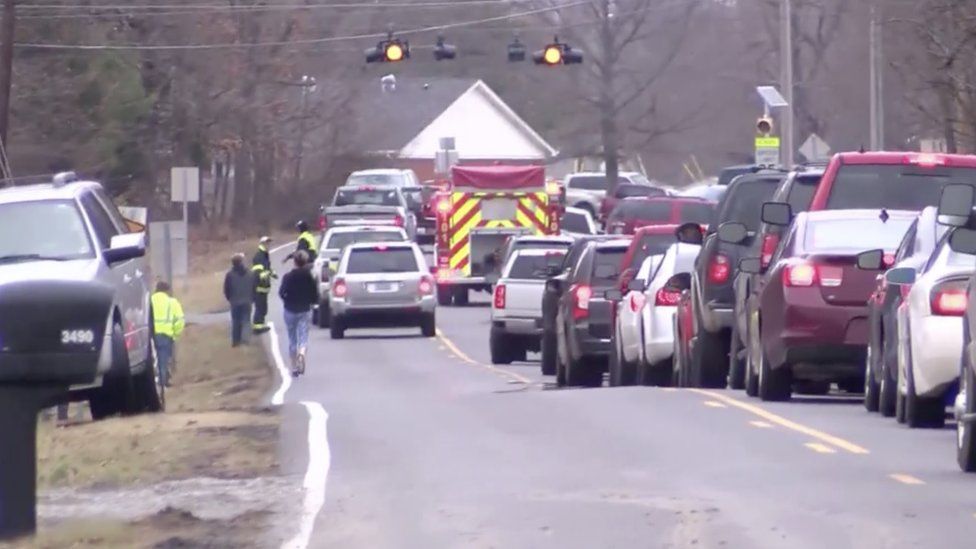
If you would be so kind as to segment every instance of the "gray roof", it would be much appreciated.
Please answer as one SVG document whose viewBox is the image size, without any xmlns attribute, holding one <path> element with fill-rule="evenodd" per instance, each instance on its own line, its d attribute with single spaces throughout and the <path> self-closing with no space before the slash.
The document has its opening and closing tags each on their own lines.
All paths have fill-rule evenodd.
<svg viewBox="0 0 976 549">
<path fill-rule="evenodd" d="M 477 79 L 397 77 L 395 91 L 383 92 L 378 78 L 362 83 L 353 106 L 356 141 L 371 151 L 399 151 L 476 82 Z"/>
</svg>

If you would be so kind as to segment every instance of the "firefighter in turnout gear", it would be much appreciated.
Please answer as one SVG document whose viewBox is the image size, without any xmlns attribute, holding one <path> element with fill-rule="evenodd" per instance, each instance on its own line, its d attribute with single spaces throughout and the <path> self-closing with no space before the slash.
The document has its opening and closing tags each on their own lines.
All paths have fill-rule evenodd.
<svg viewBox="0 0 976 549">
<path fill-rule="evenodd" d="M 291 253 L 284 259 L 283 263 L 287 263 L 300 251 L 304 251 L 307 255 L 308 260 L 307 263 L 309 265 L 313 264 L 317 256 L 316 243 L 316 238 L 310 230 L 308 224 L 303 220 L 296 223 L 296 228 L 299 232 L 295 251 Z"/>
<path fill-rule="evenodd" d="M 272 270 L 268 246 L 272 240 L 270 236 L 262 236 L 259 242 L 258 249 L 253 258 L 251 270 L 255 277 L 254 311 L 252 325 L 252 331 L 257 334 L 263 333 L 269 330 L 266 320 L 268 309 L 268 296 L 271 290 L 271 280 L 278 275 Z"/>
</svg>

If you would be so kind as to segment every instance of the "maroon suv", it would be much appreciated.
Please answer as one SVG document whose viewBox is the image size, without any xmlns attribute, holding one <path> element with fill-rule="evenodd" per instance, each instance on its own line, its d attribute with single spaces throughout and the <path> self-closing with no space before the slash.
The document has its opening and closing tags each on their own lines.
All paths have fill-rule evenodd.
<svg viewBox="0 0 976 549">
<path fill-rule="evenodd" d="M 867 339 L 867 301 L 874 288 L 877 272 L 856 269 L 857 254 L 868 250 L 881 249 L 892 253 L 918 212 L 875 210 L 829 210 L 799 213 L 773 256 L 768 271 L 761 277 L 759 290 L 750 297 L 750 338 L 746 374 L 747 391 L 765 400 L 784 400 L 790 398 L 794 386 L 827 386 L 834 381 L 847 390 L 862 387 Z M 759 271 L 759 257 L 742 261 L 740 267 L 747 272 Z"/>
</svg>

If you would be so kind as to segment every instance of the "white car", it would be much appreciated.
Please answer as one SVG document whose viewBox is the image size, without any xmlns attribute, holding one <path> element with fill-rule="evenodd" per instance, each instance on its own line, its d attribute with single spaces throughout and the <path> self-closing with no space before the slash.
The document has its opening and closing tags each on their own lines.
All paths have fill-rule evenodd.
<svg viewBox="0 0 976 549">
<path fill-rule="evenodd" d="M 326 329 L 329 325 L 329 318 L 328 297 L 331 284 L 330 280 L 337 267 L 344 248 L 351 244 L 377 242 L 405 242 L 409 240 L 404 229 L 396 227 L 372 226 L 348 226 L 329 229 L 322 239 L 320 249 L 312 266 L 312 272 L 315 278 L 319 283 L 319 293 L 321 301 L 313 315 L 319 327 Z"/>
<path fill-rule="evenodd" d="M 362 186 L 362 185 L 383 187 L 387 186 L 406 187 L 420 186 L 420 183 L 415 173 L 409 169 L 369 169 L 352 172 L 349 176 L 346 181 L 345 185 L 352 186 Z"/>
<path fill-rule="evenodd" d="M 560 221 L 560 226 L 561 234 L 575 238 L 597 234 L 597 228 L 592 215 L 588 210 L 572 207 L 566 207 Z"/>
<path fill-rule="evenodd" d="M 689 278 L 700 249 L 698 245 L 677 243 L 670 246 L 664 254 L 646 258 L 618 304 L 610 363 L 610 386 L 639 384 L 646 385 L 668 385 L 672 377 L 672 361 L 674 341 L 673 319 L 682 290 L 687 286 L 687 281 L 683 286 L 678 282 L 682 276 Z"/>
<path fill-rule="evenodd" d="M 911 427 L 940 427 L 944 424 L 947 393 L 956 385 L 960 370 L 959 365 L 963 342 L 963 318 L 967 302 L 967 283 L 976 268 L 975 256 L 950 250 L 947 237 L 943 237 L 930 258 L 916 276 L 911 268 L 891 270 L 889 280 L 898 279 L 904 272 L 905 282 L 915 278 L 906 300 L 897 309 L 898 342 L 897 357 L 898 370 L 897 379 L 896 417 Z"/>
<path fill-rule="evenodd" d="M 541 348 L 542 322 L 542 300 L 545 289 L 551 256 L 565 256 L 566 248 L 525 248 L 516 250 L 502 268 L 501 277 L 494 286 L 493 293 L 489 344 L 492 364 L 509 364 L 514 361 L 524 361 L 528 351 L 539 352 Z"/>
<path fill-rule="evenodd" d="M 600 205 L 606 194 L 608 186 L 605 172 L 578 172 L 566 176 L 564 183 L 566 195 L 566 205 L 572 207 L 583 209 L 588 211 L 593 218 L 600 211 Z M 619 172 L 618 181 L 624 183 L 641 184 L 649 186 L 653 184 L 643 175 L 637 172 Z"/>
</svg>

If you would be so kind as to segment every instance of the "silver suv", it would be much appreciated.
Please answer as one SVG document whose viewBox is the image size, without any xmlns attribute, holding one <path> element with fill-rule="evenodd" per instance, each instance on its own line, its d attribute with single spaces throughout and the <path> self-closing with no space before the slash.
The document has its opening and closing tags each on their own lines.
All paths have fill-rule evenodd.
<svg viewBox="0 0 976 549">
<path fill-rule="evenodd" d="M 0 381 L 69 384 L 72 400 L 88 399 L 94 420 L 121 413 L 159 412 L 164 406 L 164 393 L 157 374 L 152 343 L 150 296 L 152 278 L 145 259 L 146 245 L 144 227 L 124 219 L 98 182 L 75 181 L 74 174 L 60 174 L 50 183 L 0 189 Z"/>
<path fill-rule="evenodd" d="M 602 172 L 578 172 L 566 176 L 564 183 L 567 206 L 588 210 L 591 216 L 595 219 L 600 210 L 601 202 L 606 195 L 608 187 L 606 174 Z M 618 177 L 618 182 L 645 185 L 653 185 L 644 175 L 637 172 L 619 172 Z"/>
<path fill-rule="evenodd" d="M 414 242 L 399 243 L 370 243 L 354 244 L 345 248 L 332 282 L 329 294 L 330 334 L 333 339 L 342 339 L 347 328 L 362 327 L 419 326 L 425 337 L 435 337 L 436 285 L 420 249 Z"/>
</svg>

